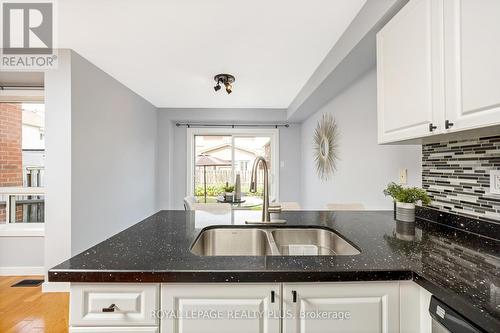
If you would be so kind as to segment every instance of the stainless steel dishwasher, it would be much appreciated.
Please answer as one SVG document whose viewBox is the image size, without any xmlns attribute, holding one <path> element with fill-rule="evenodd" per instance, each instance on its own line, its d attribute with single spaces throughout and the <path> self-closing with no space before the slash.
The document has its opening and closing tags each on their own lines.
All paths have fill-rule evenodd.
<svg viewBox="0 0 500 333">
<path fill-rule="evenodd" d="M 432 333 L 485 333 L 481 330 L 472 325 L 467 319 L 459 314 L 454 310 L 433 296 L 432 296 L 429 309 L 430 314 L 432 318 Z"/>
</svg>

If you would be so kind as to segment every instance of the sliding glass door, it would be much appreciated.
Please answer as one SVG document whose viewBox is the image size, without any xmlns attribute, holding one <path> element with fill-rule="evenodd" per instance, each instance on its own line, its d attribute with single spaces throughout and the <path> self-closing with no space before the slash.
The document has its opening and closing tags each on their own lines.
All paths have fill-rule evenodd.
<svg viewBox="0 0 500 333">
<path fill-rule="evenodd" d="M 264 157 L 268 165 L 270 180 L 270 196 L 277 199 L 278 172 L 275 164 L 278 157 L 277 130 L 251 130 L 229 129 L 188 129 L 188 144 L 192 149 L 189 155 L 190 173 L 188 173 L 188 195 L 194 195 L 200 203 L 205 201 L 205 192 L 207 203 L 216 202 L 216 198 L 222 194 L 226 185 L 233 186 L 237 175 L 241 178 L 241 188 L 244 196 L 262 196 L 264 173 L 262 166 L 258 171 L 258 180 L 257 193 L 249 193 L 252 166 L 258 156 Z"/>
</svg>

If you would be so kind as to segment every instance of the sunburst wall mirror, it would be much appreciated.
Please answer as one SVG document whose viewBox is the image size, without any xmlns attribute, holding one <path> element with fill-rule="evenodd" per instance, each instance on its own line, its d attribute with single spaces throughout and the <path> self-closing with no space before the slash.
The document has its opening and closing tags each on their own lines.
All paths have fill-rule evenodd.
<svg viewBox="0 0 500 333">
<path fill-rule="evenodd" d="M 324 181 L 328 180 L 333 174 L 336 169 L 336 165 L 338 160 L 338 134 L 337 125 L 331 114 L 325 113 L 318 122 L 315 131 L 313 140 L 314 152 L 314 157 L 318 176 Z"/>
</svg>

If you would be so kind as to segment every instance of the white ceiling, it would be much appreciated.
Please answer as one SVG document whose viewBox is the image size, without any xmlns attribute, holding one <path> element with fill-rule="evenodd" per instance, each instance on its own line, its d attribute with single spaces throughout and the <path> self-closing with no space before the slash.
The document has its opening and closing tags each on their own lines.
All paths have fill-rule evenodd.
<svg viewBox="0 0 500 333">
<path fill-rule="evenodd" d="M 287 108 L 297 94 L 364 4 L 365 0 L 152 0 L 145 1 L 115 0 L 65 0 L 58 2 L 59 34 L 59 47 L 71 48 L 158 107 L 251 108 Z M 213 76 L 220 72 L 236 75 L 233 93 L 228 96 L 223 89 L 216 94 L 213 89 Z"/>
</svg>

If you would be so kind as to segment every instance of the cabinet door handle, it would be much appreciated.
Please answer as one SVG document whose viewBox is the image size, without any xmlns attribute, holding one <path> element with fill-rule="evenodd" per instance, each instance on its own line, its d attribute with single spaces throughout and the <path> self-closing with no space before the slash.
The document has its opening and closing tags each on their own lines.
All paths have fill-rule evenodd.
<svg viewBox="0 0 500 333">
<path fill-rule="evenodd" d="M 114 312 L 116 308 L 117 308 L 115 304 L 111 304 L 110 306 L 106 308 L 102 308 L 102 312 Z"/>
<path fill-rule="evenodd" d="M 273 291 L 275 290 L 271 291 L 271 303 L 274 303 L 275 301 L 275 291 Z"/>
<path fill-rule="evenodd" d="M 433 123 L 430 123 L 429 126 L 429 131 L 432 132 L 436 129 L 437 129 L 437 126 L 434 126 Z"/>
<path fill-rule="evenodd" d="M 293 290 L 292 291 L 292 299 L 293 303 L 296 303 L 297 301 L 297 291 Z"/>
<path fill-rule="evenodd" d="M 450 128 L 455 124 L 453 123 L 448 120 L 446 120 L 445 123 L 445 128 L 448 129 Z"/>
</svg>

